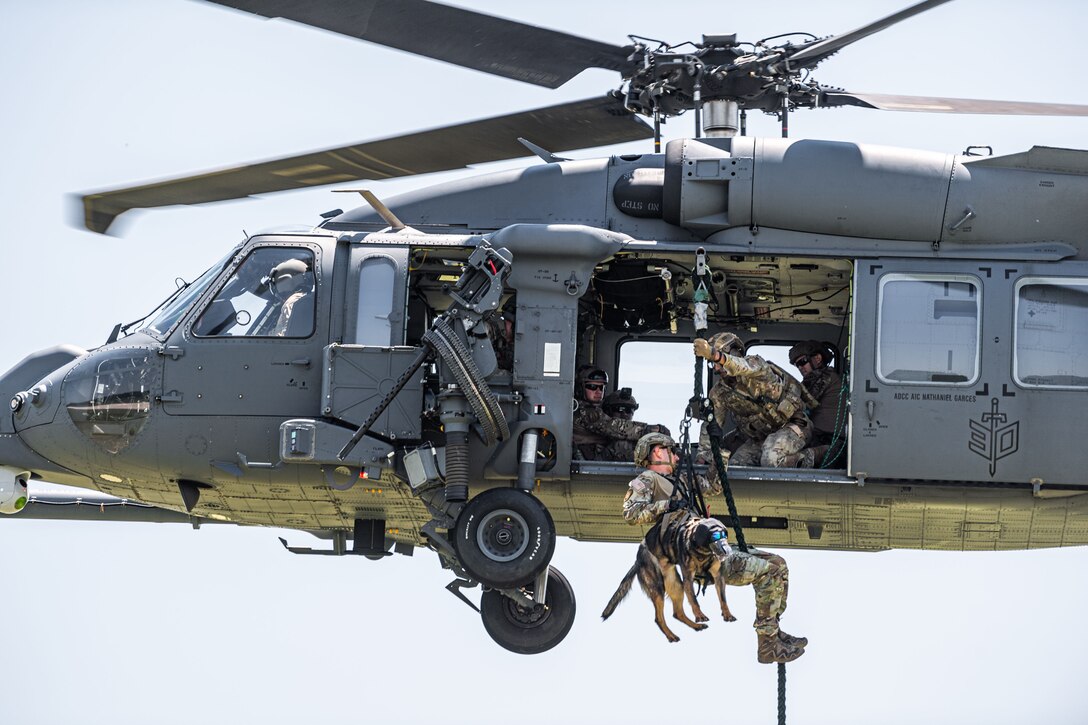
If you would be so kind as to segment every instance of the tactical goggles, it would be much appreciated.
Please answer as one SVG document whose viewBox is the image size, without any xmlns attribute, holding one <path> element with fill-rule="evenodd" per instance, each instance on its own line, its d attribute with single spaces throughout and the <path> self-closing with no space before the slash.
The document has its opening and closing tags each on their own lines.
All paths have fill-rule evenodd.
<svg viewBox="0 0 1088 725">
<path fill-rule="evenodd" d="M 810 358 L 807 356 L 802 356 L 794 360 L 792 364 L 799 368 L 810 363 Z"/>
<path fill-rule="evenodd" d="M 620 414 L 633 414 L 634 409 L 628 406 L 623 406 L 615 405 L 610 407 L 610 409 L 613 413 Z"/>
<path fill-rule="evenodd" d="M 599 383 L 586 382 L 584 385 L 585 390 L 596 391 L 603 391 L 605 388 L 605 384 Z"/>
<path fill-rule="evenodd" d="M 726 530 L 717 530 L 711 533 L 711 541 L 716 541 L 727 538 L 728 534 Z"/>
</svg>

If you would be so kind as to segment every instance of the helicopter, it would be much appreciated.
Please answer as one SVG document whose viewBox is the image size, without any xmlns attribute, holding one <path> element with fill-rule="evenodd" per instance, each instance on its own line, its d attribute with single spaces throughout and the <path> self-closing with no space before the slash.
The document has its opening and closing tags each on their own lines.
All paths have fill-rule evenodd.
<svg viewBox="0 0 1088 725">
<path fill-rule="evenodd" d="M 486 586 L 485 626 L 507 648 L 537 652 L 559 643 L 573 615 L 573 594 L 548 567 L 547 550 L 556 533 L 592 540 L 638 540 L 614 513 L 632 466 L 570 461 L 568 413 L 576 363 L 588 361 L 616 371 L 623 343 L 654 339 L 690 342 L 691 270 L 705 264 L 718 302 L 715 324 L 763 341 L 835 337 L 849 324 L 852 414 L 849 463 L 839 472 L 731 471 L 743 509 L 776 507 L 789 515 L 749 517 L 746 526 L 759 544 L 871 550 L 904 545 L 943 548 L 1040 545 L 1040 532 L 982 520 L 942 526 L 936 510 L 984 508 L 1045 523 L 1079 511 L 1077 465 L 1062 455 L 1061 419 L 1049 427 L 1014 426 L 1029 410 L 1081 386 L 1077 373 L 1021 372 L 1013 352 L 1055 345 L 1013 341 L 1050 324 L 1064 343 L 1075 324 L 1083 161 L 1079 153 L 1039 150 L 1006 159 L 900 153 L 845 145 L 706 134 L 655 154 L 596 163 L 559 160 L 565 141 L 540 138 L 524 149 L 541 156 L 539 167 L 412 194 L 329 217 L 318 229 L 253 236 L 143 322 L 95 351 L 55 350 L 32 358 L 3 377 L 14 413 L 6 441 L 24 440 L 40 459 L 14 449 L 4 455 L 13 495 L 28 473 L 155 505 L 165 521 L 199 519 L 280 525 L 323 534 L 333 548 L 301 553 L 357 553 L 377 558 L 423 545 L 436 549 L 461 582 Z M 634 123 L 633 109 L 665 117 L 717 92 L 738 95 L 706 110 L 701 131 L 736 130 L 747 110 L 790 112 L 847 95 L 794 80 L 795 69 L 775 70 L 791 52 L 804 62 L 841 49 L 818 40 L 742 53 L 734 38 L 703 38 L 709 66 L 769 75 L 758 88 L 695 87 L 691 53 L 636 44 L 606 62 L 637 55 L 624 96 L 563 105 L 539 132 L 589 112 L 593 132 L 617 130 L 603 142 L 653 137 L 653 127 Z M 100 231 L 133 194 L 150 193 L 174 203 L 210 181 L 202 178 L 87 196 L 88 226 Z M 516 296 L 515 369 L 500 371 L 480 324 Z M 924 356 L 947 352 L 943 368 L 912 356 L 913 337 L 894 339 L 896 313 L 917 321 L 919 307 L 930 308 L 937 343 Z M 917 446 L 931 448 L 961 429 L 967 443 L 962 461 L 920 461 L 892 443 L 939 420 Z M 831 491 L 842 510 L 887 500 L 871 531 L 844 531 L 825 508 Z M 659 315 L 611 289 L 654 278 Z M 258 485 L 283 506 L 282 517 L 259 512 L 238 491 Z M 201 471 L 157 458 L 167 441 L 183 441 Z M 1051 227 L 1016 217 L 1034 202 L 1063 210 Z M 893 513 L 932 520 L 935 528 L 887 534 Z M 275 178 L 308 182 L 311 163 L 293 159 L 271 171 Z M 312 307 L 289 316 L 309 326 L 279 328 L 287 300 L 302 291 Z M 523 520 L 508 551 L 494 511 L 513 511 Z M 460 483 L 451 483 L 450 452 L 469 461 Z M 1057 321 L 1017 328 L 1012 310 Z M 298 514 L 319 490 L 325 512 Z M 602 311 L 585 327 L 587 294 Z M 556 631 L 534 625 L 542 605 Z M 212 433 L 235 418 L 233 440 Z M 461 547 L 450 542 L 459 520 L 466 525 Z M 903 205 L 896 213 L 880 205 L 881 193 Z M 600 212 L 573 200 L 600 197 Z M 1066 527 L 1059 542 L 1083 543 Z M 1055 195 L 1057 200 L 1032 202 L 1029 193 Z M 830 176 L 840 188 L 820 188 Z"/>
</svg>

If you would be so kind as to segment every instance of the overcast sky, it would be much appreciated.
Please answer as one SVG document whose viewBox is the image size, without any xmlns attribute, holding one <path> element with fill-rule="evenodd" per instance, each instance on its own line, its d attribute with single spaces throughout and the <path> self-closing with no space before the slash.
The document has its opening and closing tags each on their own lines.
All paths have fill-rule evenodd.
<svg viewBox="0 0 1088 725">
<path fill-rule="evenodd" d="M 730 589 L 736 624 L 714 621 L 704 633 L 677 630 L 683 641 L 669 646 L 654 626 L 649 602 L 637 590 L 606 624 L 597 616 L 634 557 L 635 546 L 560 542 L 554 561 L 575 586 L 580 614 L 568 639 L 544 656 L 518 657 L 490 643 L 476 614 L 441 589 L 451 577 L 428 551 L 375 563 L 355 558 L 294 557 L 282 551 L 274 531 L 225 527 L 37 522 L 0 520 L 6 617 L 0 628 L 0 667 L 8 687 L 0 702 L 0 723 L 37 723 L 340 722 L 662 722 L 688 716 L 707 722 L 775 722 L 775 668 L 756 664 L 751 589 Z M 281 22 L 270 22 L 190 0 L 0 1 L 1 256 L 8 304 L 0 318 L 0 371 L 32 352 L 65 341 L 89 348 L 103 343 L 114 323 L 140 318 L 172 290 L 175 277 L 192 279 L 250 232 L 286 223 L 311 223 L 346 199 L 320 190 L 216 205 L 132 214 L 122 237 L 102 237 L 69 225 L 70 195 L 600 95 L 618 82 L 606 71 L 590 71 L 553 92 Z M 1078 615 L 1088 609 L 1084 548 L 1010 553 L 893 552 L 865 554 L 784 551 L 792 571 L 787 630 L 810 637 L 808 653 L 789 668 L 789 723 L 1082 723 L 1088 715 L 1084 658 L 1088 635 Z M 822 82 L 858 91 L 1088 103 L 1083 81 L 1085 6 L 1073 0 L 957 0 L 858 43 L 825 63 L 815 75 Z M 622 45 L 628 32 L 678 42 L 731 31 L 750 41 L 786 31 L 837 34 L 898 10 L 907 0 L 735 2 L 505 2 L 480 0 L 467 6 Z M 1088 119 L 958 117 L 843 110 L 798 113 L 790 120 L 793 136 L 869 142 L 953 152 L 984 143 L 1004 155 L 1040 144 L 1084 149 Z M 382 197 L 454 175 L 368 184 Z M 777 135 L 774 119 L 751 117 L 750 133 Z M 672 138 L 690 132 L 683 117 L 666 126 Z M 292 544 L 312 545 L 305 534 L 289 534 Z M 648 144 L 619 148 L 620 152 L 650 151 Z"/>
</svg>

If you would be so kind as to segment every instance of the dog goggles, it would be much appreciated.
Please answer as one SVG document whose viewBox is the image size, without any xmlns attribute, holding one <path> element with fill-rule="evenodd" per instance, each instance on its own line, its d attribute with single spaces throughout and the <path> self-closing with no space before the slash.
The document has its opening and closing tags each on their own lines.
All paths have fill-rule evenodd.
<svg viewBox="0 0 1088 725">
<path fill-rule="evenodd" d="M 711 548 L 718 556 L 723 558 L 727 556 L 731 553 L 731 548 L 728 543 L 727 539 L 728 533 L 726 530 L 717 530 L 711 533 Z"/>
</svg>

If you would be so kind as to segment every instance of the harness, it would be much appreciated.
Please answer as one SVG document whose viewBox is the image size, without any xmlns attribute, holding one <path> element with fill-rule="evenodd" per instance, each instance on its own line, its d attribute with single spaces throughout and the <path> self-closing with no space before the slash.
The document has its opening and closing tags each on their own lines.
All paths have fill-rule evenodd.
<svg viewBox="0 0 1088 725">
<path fill-rule="evenodd" d="M 792 422 L 802 426 L 808 424 L 803 415 L 805 407 L 815 407 L 817 402 L 794 378 L 775 363 L 761 359 L 774 373 L 778 380 L 779 394 L 775 396 L 760 395 L 754 396 L 734 385 L 721 386 L 714 393 L 717 400 L 734 413 L 743 432 L 750 438 L 762 438 Z M 701 379 L 696 395 L 701 397 Z"/>
</svg>

